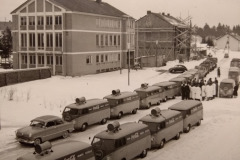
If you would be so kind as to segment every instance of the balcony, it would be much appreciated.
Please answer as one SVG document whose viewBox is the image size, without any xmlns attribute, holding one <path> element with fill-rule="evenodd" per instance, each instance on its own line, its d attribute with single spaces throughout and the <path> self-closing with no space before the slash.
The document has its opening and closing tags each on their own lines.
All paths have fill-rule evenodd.
<svg viewBox="0 0 240 160">
<path fill-rule="evenodd" d="M 61 30 L 62 29 L 62 25 L 54 25 L 54 29 L 57 30 Z"/>
<path fill-rule="evenodd" d="M 26 30 L 27 29 L 26 25 L 21 25 L 20 28 L 20 30 Z"/>
<path fill-rule="evenodd" d="M 27 51 L 27 47 L 21 47 L 21 51 Z"/>
<path fill-rule="evenodd" d="M 44 28 L 44 26 L 42 25 L 38 25 L 37 28 L 37 30 L 43 30 Z"/>
<path fill-rule="evenodd" d="M 29 25 L 28 28 L 30 30 L 35 30 L 35 25 Z"/>
<path fill-rule="evenodd" d="M 55 51 L 62 51 L 62 47 L 57 47 L 56 46 Z"/>
<path fill-rule="evenodd" d="M 29 51 L 35 51 L 35 47 L 29 47 Z"/>
<path fill-rule="evenodd" d="M 46 51 L 53 51 L 53 47 L 46 47 Z"/>
<path fill-rule="evenodd" d="M 51 25 L 46 25 L 46 30 L 52 30 L 53 28 L 53 26 Z"/>
</svg>

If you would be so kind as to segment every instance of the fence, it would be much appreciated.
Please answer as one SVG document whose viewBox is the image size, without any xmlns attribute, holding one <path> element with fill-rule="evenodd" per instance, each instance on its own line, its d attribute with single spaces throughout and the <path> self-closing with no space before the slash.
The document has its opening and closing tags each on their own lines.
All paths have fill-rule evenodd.
<svg viewBox="0 0 240 160">
<path fill-rule="evenodd" d="M 48 67 L 43 67 L 43 68 L 25 69 L 21 69 L 10 71 L 4 72 L 0 72 L 0 87 L 13 84 L 25 82 L 41 79 L 51 78 L 51 69 Z"/>
</svg>

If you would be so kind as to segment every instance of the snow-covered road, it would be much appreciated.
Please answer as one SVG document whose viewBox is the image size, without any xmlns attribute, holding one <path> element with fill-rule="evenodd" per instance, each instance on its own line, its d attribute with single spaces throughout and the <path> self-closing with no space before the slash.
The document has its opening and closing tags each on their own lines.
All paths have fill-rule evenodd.
<svg viewBox="0 0 240 160">
<path fill-rule="evenodd" d="M 130 78 L 130 86 L 128 86 L 127 78 L 127 70 L 123 70 L 122 74 L 118 71 L 80 77 L 66 77 L 56 76 L 49 79 L 42 80 L 19 84 L 0 88 L 1 129 L 0 132 L 0 151 L 1 159 L 15 159 L 23 154 L 27 152 L 33 152 L 32 146 L 21 146 L 15 139 L 15 130 L 25 125 L 28 125 L 30 120 L 38 116 L 46 114 L 51 114 L 61 116 L 61 113 L 65 106 L 73 102 L 75 98 L 84 96 L 88 99 L 93 98 L 101 98 L 111 93 L 112 89 L 119 89 L 122 91 L 131 91 L 140 87 L 141 83 L 147 83 L 151 84 L 168 80 L 180 74 L 175 74 L 156 72 L 157 69 L 166 70 L 178 63 L 177 61 L 167 62 L 167 66 L 159 68 L 150 68 L 136 71 L 131 69 Z M 204 111 L 204 119 L 200 127 L 195 127 L 187 134 L 182 134 L 180 140 L 172 140 L 166 144 L 164 148 L 160 150 L 153 150 L 149 151 L 148 155 L 145 159 L 157 160 L 161 159 L 172 160 L 240 160 L 240 154 L 239 150 L 240 146 L 240 97 L 231 99 L 217 98 L 211 101 L 203 101 Z M 74 132 L 67 140 L 72 139 L 78 140 L 90 143 L 89 137 L 93 137 L 98 132 L 106 129 L 106 125 L 94 125 L 84 132 Z M 218 51 L 216 56 L 220 62 L 218 64 L 221 68 L 222 75 L 219 79 L 227 78 L 227 74 L 231 58 L 236 57 L 240 58 L 240 52 L 230 52 L 230 59 L 223 59 L 223 51 Z M 136 121 L 150 112 L 150 110 L 139 110 L 136 115 L 126 115 L 119 122 L 124 123 L 130 121 Z M 178 96 L 176 99 L 167 101 L 166 103 L 161 103 L 159 107 L 165 109 L 174 104 L 182 100 Z M 204 60 L 192 61 L 183 63 L 189 68 L 193 68 Z M 217 74 L 216 69 L 208 75 L 206 79 L 210 78 L 215 78 Z M 14 90 L 13 101 L 9 101 L 9 94 L 10 90 Z M 58 139 L 51 143 L 55 144 L 65 140 Z"/>
</svg>

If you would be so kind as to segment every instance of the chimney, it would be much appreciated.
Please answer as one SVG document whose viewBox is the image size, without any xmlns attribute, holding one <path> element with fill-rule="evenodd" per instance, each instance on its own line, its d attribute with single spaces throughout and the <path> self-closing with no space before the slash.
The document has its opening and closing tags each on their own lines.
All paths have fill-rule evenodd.
<svg viewBox="0 0 240 160">
<path fill-rule="evenodd" d="M 96 0 L 97 3 L 101 3 L 103 1 L 101 0 Z"/>
<path fill-rule="evenodd" d="M 163 13 L 162 11 L 162 15 L 165 15 L 164 11 Z"/>
<path fill-rule="evenodd" d="M 149 10 L 148 9 L 147 14 L 151 14 L 151 11 Z"/>
</svg>

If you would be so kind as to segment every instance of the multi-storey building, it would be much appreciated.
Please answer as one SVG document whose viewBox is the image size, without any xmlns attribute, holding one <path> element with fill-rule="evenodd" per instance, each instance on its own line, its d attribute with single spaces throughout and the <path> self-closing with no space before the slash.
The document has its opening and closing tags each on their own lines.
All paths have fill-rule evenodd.
<svg viewBox="0 0 240 160">
<path fill-rule="evenodd" d="M 190 25 L 184 23 L 180 20 L 174 17 L 169 14 L 161 13 L 154 13 L 150 11 L 147 11 L 147 14 L 143 17 L 136 21 L 136 57 L 141 57 L 141 61 L 142 65 L 147 67 L 154 66 L 160 66 L 166 62 L 164 61 L 172 60 L 180 57 L 184 57 L 186 58 L 190 56 L 190 50 L 191 34 Z"/>
<path fill-rule="evenodd" d="M 127 67 L 129 61 L 133 62 L 135 49 L 134 38 L 135 40 L 135 20 L 121 11 L 106 3 L 99 0 L 28 0 L 12 12 L 13 22 L 13 36 L 14 68 L 33 68 L 47 66 L 51 66 L 53 75 L 58 74 L 58 75 L 77 76 L 97 73 L 114 70 Z"/>
</svg>

